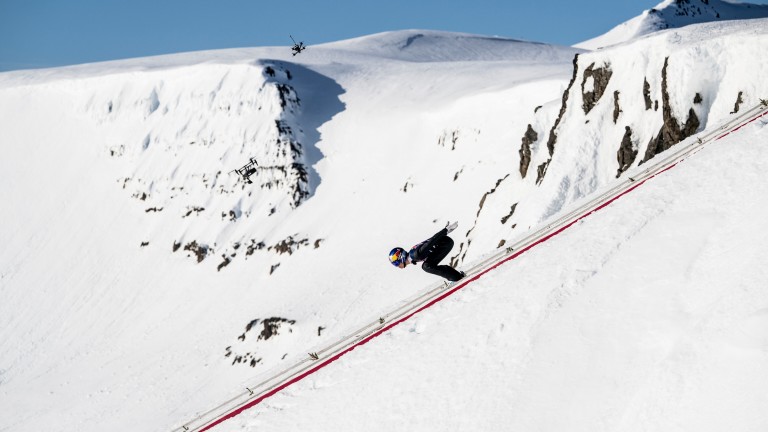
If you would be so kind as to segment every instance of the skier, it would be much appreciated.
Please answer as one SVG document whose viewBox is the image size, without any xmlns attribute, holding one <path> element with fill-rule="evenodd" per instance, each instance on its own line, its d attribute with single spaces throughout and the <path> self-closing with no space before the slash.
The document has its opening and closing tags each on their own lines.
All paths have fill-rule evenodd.
<svg viewBox="0 0 768 432">
<path fill-rule="evenodd" d="M 404 268 L 409 264 L 415 264 L 423 261 L 422 268 L 426 272 L 437 275 L 454 282 L 462 279 L 465 275 L 464 271 L 459 271 L 448 265 L 440 265 L 439 263 L 446 257 L 453 247 L 454 241 L 447 235 L 457 227 L 457 222 L 452 223 L 447 223 L 445 228 L 440 231 L 430 238 L 412 247 L 410 251 L 406 252 L 404 248 L 396 247 L 390 251 L 389 256 L 390 261 L 395 267 Z"/>
</svg>

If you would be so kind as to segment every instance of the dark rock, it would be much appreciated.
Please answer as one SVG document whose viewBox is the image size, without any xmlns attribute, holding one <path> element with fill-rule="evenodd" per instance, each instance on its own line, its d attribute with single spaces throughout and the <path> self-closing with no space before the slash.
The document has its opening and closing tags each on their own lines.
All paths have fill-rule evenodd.
<svg viewBox="0 0 768 432">
<path fill-rule="evenodd" d="M 263 328 L 258 337 L 257 340 L 267 340 L 270 338 L 279 334 L 278 331 L 282 324 L 286 323 L 290 325 L 294 325 L 297 321 L 286 319 L 287 318 L 272 317 L 262 321 Z"/>
<path fill-rule="evenodd" d="M 651 109 L 653 104 L 650 95 L 650 85 L 647 80 L 648 79 L 644 79 L 643 90 L 643 94 L 645 102 L 645 107 L 646 111 Z"/>
<path fill-rule="evenodd" d="M 697 116 L 692 108 L 689 109 L 688 118 L 681 128 L 677 119 L 673 117 L 669 99 L 667 76 L 668 58 L 667 56 L 662 71 L 662 113 L 664 122 L 662 127 L 657 136 L 650 141 L 644 157 L 640 164 L 645 162 L 695 133 L 700 124 Z"/>
<path fill-rule="evenodd" d="M 263 242 L 256 243 L 256 241 L 252 239 L 251 239 L 250 243 L 246 247 L 246 251 L 245 255 L 248 256 L 252 255 L 254 252 L 262 249 L 266 247 L 265 243 Z"/>
<path fill-rule="evenodd" d="M 585 114 L 588 114 L 601 98 L 605 91 L 612 75 L 612 71 L 608 65 L 601 68 L 594 68 L 595 63 L 591 63 L 584 71 L 583 79 L 581 84 L 582 92 L 582 98 L 583 102 L 582 107 Z M 593 78 L 593 87 L 592 91 L 585 91 L 585 84 L 589 78 Z"/>
<path fill-rule="evenodd" d="M 459 130 L 453 130 L 450 134 L 451 150 L 455 150 L 459 137 Z M 446 130 L 438 139 L 438 145 L 442 147 L 446 147 L 446 140 L 448 137 L 448 133 Z"/>
<path fill-rule="evenodd" d="M 516 203 L 511 206 L 511 208 L 510 213 L 507 215 L 501 218 L 501 223 L 504 224 L 512 217 L 516 209 L 516 205 L 517 207 L 518 203 Z"/>
<path fill-rule="evenodd" d="M 284 108 L 290 103 L 296 106 L 300 106 L 300 100 L 298 96 L 294 90 L 292 86 L 285 84 L 277 84 L 276 87 L 277 88 L 281 107 Z"/>
<path fill-rule="evenodd" d="M 476 217 L 479 217 L 479 215 L 484 205 L 484 203 L 487 197 L 495 192 L 499 186 L 509 175 L 509 173 L 502 178 L 497 180 L 497 181 L 494 187 L 489 191 L 485 193 L 484 194 L 479 203 L 479 208 L 476 214 Z"/>
<path fill-rule="evenodd" d="M 219 271 L 223 268 L 227 266 L 231 261 L 231 258 L 229 257 L 223 256 L 223 260 L 217 267 L 217 271 Z"/>
<path fill-rule="evenodd" d="M 630 127 L 626 125 L 625 129 L 625 133 L 617 153 L 617 158 L 619 166 L 618 171 L 616 176 L 617 178 L 632 165 L 637 155 L 638 151 L 631 138 L 632 136 L 632 131 Z"/>
<path fill-rule="evenodd" d="M 519 167 L 522 178 L 525 178 L 531 159 L 531 145 L 538 140 L 538 134 L 532 127 L 529 123 L 527 129 L 522 139 L 521 147 L 519 151 L 520 159 L 520 167 Z"/>
<path fill-rule="evenodd" d="M 187 208 L 188 209 L 187 213 L 183 216 L 182 217 L 184 218 L 189 216 L 193 213 L 195 213 L 197 214 L 205 210 L 203 207 L 192 206 Z"/>
<path fill-rule="evenodd" d="M 276 244 L 267 248 L 270 251 L 274 250 L 278 254 L 288 253 L 290 255 L 301 247 L 309 244 L 309 240 L 307 238 L 299 240 L 294 240 L 293 236 L 288 236 L 286 239 L 282 240 Z"/>
<path fill-rule="evenodd" d="M 276 269 L 280 266 L 280 263 L 276 264 L 271 266 L 269 274 L 272 275 Z"/>
<path fill-rule="evenodd" d="M 200 245 L 195 241 L 193 241 L 184 246 L 184 250 L 189 251 L 196 255 L 198 263 L 204 260 L 210 250 L 209 246 L 204 245 Z"/>
<path fill-rule="evenodd" d="M 740 106 L 743 102 L 743 101 L 742 97 L 743 93 L 742 91 L 739 91 L 736 102 L 734 108 L 734 110 L 729 114 L 734 114 L 738 112 L 740 108 Z"/>
<path fill-rule="evenodd" d="M 542 182 L 549 164 L 551 160 L 551 158 L 545 162 L 541 164 L 537 167 L 537 178 L 536 183 L 537 185 L 541 183 Z"/>
<path fill-rule="evenodd" d="M 553 126 L 550 131 L 549 137 L 547 142 L 547 146 L 550 157 L 553 155 L 555 145 L 557 140 L 556 129 L 561 121 L 567 107 L 567 102 L 569 95 L 569 93 L 576 79 L 578 68 L 578 54 L 575 54 L 573 61 L 573 74 L 568 86 L 563 94 L 561 108 L 557 118 Z M 537 185 L 541 181 L 537 180 Z"/>
<path fill-rule="evenodd" d="M 620 112 L 622 112 L 619 105 L 619 91 L 614 91 L 614 104 L 613 121 L 615 125 L 619 116 Z"/>
</svg>

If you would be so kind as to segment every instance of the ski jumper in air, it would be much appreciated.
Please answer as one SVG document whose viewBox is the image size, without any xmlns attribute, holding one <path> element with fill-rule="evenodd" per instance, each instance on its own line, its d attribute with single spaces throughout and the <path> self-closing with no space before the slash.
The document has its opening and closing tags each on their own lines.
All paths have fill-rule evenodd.
<svg viewBox="0 0 768 432">
<path fill-rule="evenodd" d="M 457 281 L 461 279 L 465 276 L 464 272 L 459 271 L 448 265 L 440 265 L 440 261 L 444 259 L 452 249 L 454 241 L 447 235 L 457 227 L 457 222 L 446 224 L 446 227 L 428 239 L 414 246 L 408 251 L 399 247 L 392 249 L 389 254 L 390 261 L 395 267 L 404 268 L 409 264 L 416 264 L 423 261 L 422 268 L 426 272 L 440 276 L 450 281 Z"/>
</svg>

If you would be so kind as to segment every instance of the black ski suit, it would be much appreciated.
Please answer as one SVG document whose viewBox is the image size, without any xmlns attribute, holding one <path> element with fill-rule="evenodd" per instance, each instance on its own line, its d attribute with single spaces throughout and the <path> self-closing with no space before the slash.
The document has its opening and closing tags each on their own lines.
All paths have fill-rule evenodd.
<svg viewBox="0 0 768 432">
<path fill-rule="evenodd" d="M 463 274 L 450 266 L 438 264 L 449 254 L 455 242 L 447 235 L 447 229 L 444 228 L 429 239 L 414 246 L 409 252 L 410 259 L 414 264 L 423 261 L 422 269 L 426 272 L 440 276 L 450 281 L 457 281 L 463 278 Z"/>
</svg>

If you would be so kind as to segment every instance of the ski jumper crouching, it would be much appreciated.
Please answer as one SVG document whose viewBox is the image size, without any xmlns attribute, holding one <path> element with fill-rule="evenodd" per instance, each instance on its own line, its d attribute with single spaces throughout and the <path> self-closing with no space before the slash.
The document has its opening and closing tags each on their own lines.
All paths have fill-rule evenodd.
<svg viewBox="0 0 768 432">
<path fill-rule="evenodd" d="M 416 264 L 423 261 L 422 268 L 424 271 L 444 278 L 450 281 L 457 281 L 463 278 L 465 274 L 448 265 L 440 265 L 440 263 L 449 253 L 453 247 L 454 241 L 447 235 L 456 228 L 458 223 L 448 224 L 448 225 L 430 238 L 414 246 L 406 253 L 404 249 L 398 247 L 393 249 L 390 253 L 390 262 L 394 265 L 400 268 L 404 268 L 409 264 Z"/>
</svg>

